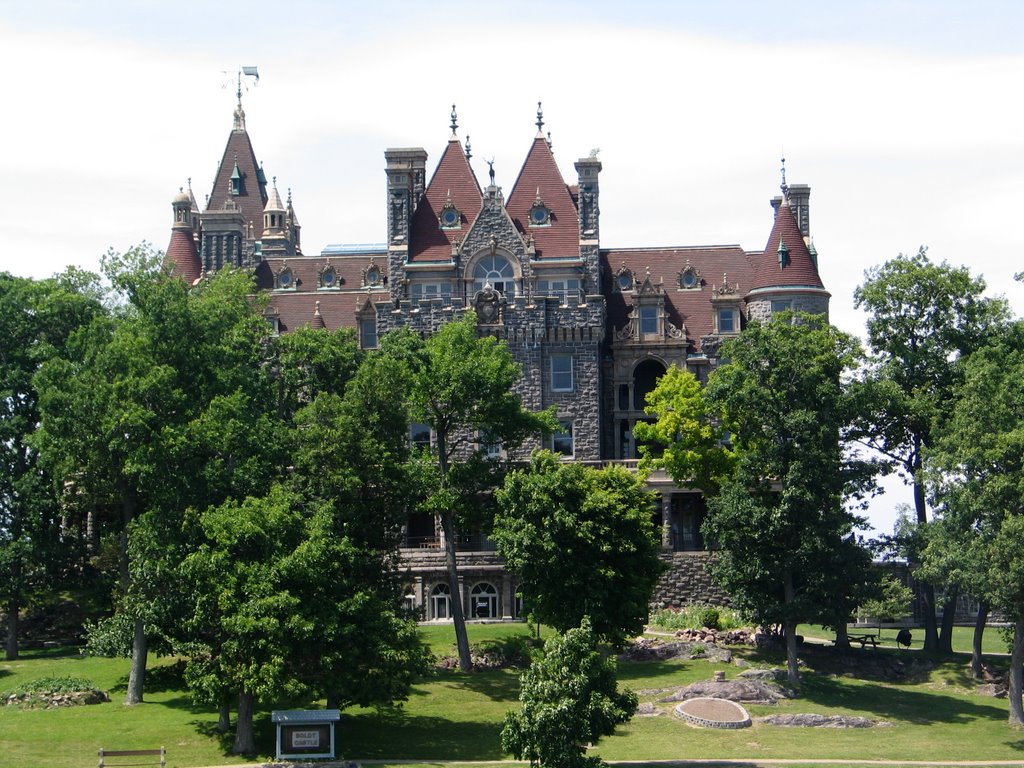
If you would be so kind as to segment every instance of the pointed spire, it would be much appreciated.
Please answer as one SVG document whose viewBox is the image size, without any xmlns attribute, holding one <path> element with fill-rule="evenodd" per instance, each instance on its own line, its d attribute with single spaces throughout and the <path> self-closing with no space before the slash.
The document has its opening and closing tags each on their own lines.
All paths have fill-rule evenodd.
<svg viewBox="0 0 1024 768">
<path fill-rule="evenodd" d="M 452 133 L 452 138 L 456 138 L 458 125 L 457 120 L 456 105 L 453 103 L 451 113 L 451 123 L 450 125 Z"/>
<path fill-rule="evenodd" d="M 542 103 L 538 100 L 537 114 L 537 118 L 536 123 L 538 130 L 538 136 L 543 138 L 543 127 L 544 123 L 543 118 Z"/>
</svg>

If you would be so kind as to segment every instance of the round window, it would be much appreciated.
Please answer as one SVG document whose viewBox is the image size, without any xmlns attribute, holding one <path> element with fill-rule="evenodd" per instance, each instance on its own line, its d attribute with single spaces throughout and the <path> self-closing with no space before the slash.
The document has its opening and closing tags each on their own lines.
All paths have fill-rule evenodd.
<svg viewBox="0 0 1024 768">
<path fill-rule="evenodd" d="M 283 288 L 291 286 L 292 279 L 291 272 L 286 271 L 279 274 L 278 279 L 278 285 Z"/>
<path fill-rule="evenodd" d="M 370 285 L 374 285 L 378 283 L 380 279 L 380 269 L 373 265 L 372 267 L 368 268 L 366 272 L 365 279 L 366 283 Z"/>
<path fill-rule="evenodd" d="M 328 287 L 333 287 L 336 282 L 336 274 L 332 269 L 328 269 L 323 272 L 321 278 L 323 286 Z"/>
<path fill-rule="evenodd" d="M 684 288 L 694 288 L 697 284 L 697 277 L 695 273 L 691 271 L 688 271 L 683 274 L 682 279 L 682 284 Z"/>
<path fill-rule="evenodd" d="M 454 227 L 460 223 L 460 215 L 457 209 L 449 207 L 444 209 L 441 214 L 441 225 L 447 227 Z"/>
<path fill-rule="evenodd" d="M 632 284 L 632 273 L 625 271 L 618 275 L 617 282 L 620 290 L 627 290 L 631 288 Z"/>
<path fill-rule="evenodd" d="M 537 224 L 543 224 L 547 223 L 549 214 L 547 209 L 541 205 L 532 209 L 530 214 L 532 223 Z"/>
</svg>

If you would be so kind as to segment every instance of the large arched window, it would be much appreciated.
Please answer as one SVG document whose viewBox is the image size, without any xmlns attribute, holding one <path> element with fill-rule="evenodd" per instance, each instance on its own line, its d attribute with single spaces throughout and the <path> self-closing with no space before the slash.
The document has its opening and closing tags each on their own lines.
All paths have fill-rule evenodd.
<svg viewBox="0 0 1024 768">
<path fill-rule="evenodd" d="M 656 387 L 658 381 L 666 372 L 665 366 L 659 361 L 652 359 L 646 359 L 634 368 L 633 392 L 634 402 L 633 406 L 635 410 L 642 410 L 646 404 L 646 395 Z"/>
<path fill-rule="evenodd" d="M 450 590 L 448 585 L 444 583 L 438 583 L 432 590 L 430 594 L 430 619 L 447 619 L 451 617 L 450 608 Z"/>
<path fill-rule="evenodd" d="M 498 616 L 498 597 L 496 588 L 492 584 L 485 582 L 480 582 L 473 586 L 471 590 L 471 618 L 494 618 Z"/>
<path fill-rule="evenodd" d="M 515 272 L 509 260 L 501 255 L 494 254 L 482 257 L 475 266 L 473 271 L 474 283 L 474 293 L 482 291 L 487 284 L 507 298 L 512 299 L 515 295 Z"/>
</svg>

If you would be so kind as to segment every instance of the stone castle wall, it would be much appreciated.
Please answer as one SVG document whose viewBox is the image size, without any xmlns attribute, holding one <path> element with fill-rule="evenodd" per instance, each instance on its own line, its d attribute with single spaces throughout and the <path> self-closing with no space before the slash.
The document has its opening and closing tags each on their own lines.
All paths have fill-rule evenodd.
<svg viewBox="0 0 1024 768">
<path fill-rule="evenodd" d="M 663 552 L 660 557 L 668 567 L 661 577 L 652 596 L 652 610 L 658 610 L 669 607 L 678 607 L 692 603 L 706 603 L 727 606 L 730 602 L 729 596 L 712 581 L 709 567 L 714 554 L 706 551 L 699 552 Z"/>
</svg>

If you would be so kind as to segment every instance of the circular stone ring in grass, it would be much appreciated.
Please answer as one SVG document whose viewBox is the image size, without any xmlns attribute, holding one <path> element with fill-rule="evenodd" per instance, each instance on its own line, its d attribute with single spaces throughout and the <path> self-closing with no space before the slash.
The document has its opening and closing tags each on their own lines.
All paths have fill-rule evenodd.
<svg viewBox="0 0 1024 768">
<path fill-rule="evenodd" d="M 675 715 L 685 720 L 690 724 L 698 727 L 726 729 L 737 729 L 751 726 L 751 720 L 745 709 L 735 702 L 724 699 L 708 697 L 702 697 L 686 700 L 677 705 L 674 710 Z"/>
</svg>

